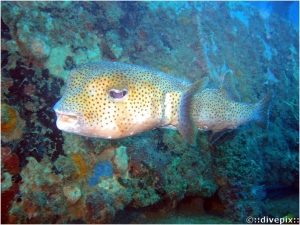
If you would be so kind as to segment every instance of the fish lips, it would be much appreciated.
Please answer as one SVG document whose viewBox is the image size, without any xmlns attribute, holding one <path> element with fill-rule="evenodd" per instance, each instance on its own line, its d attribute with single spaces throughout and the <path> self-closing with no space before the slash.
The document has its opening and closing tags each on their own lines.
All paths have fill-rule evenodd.
<svg viewBox="0 0 300 225">
<path fill-rule="evenodd" d="M 67 114 L 59 112 L 56 111 L 57 119 L 57 121 L 59 121 L 63 123 L 72 124 L 76 124 L 78 121 L 78 117 L 75 115 Z"/>
<path fill-rule="evenodd" d="M 54 109 L 55 112 L 57 117 L 56 126 L 57 124 L 58 129 L 71 132 L 71 130 L 76 129 L 77 125 L 79 121 L 79 117 L 76 115 L 72 113 L 62 111 L 58 109 L 58 104 L 56 104 L 53 109 Z"/>
</svg>

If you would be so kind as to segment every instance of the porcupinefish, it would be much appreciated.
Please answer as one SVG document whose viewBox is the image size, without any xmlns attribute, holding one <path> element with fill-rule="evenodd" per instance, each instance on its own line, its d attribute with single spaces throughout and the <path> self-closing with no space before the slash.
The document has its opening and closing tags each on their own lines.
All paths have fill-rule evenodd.
<svg viewBox="0 0 300 225">
<path fill-rule="evenodd" d="M 269 106 L 273 95 L 270 93 L 256 104 L 248 104 L 239 102 L 239 97 L 234 88 L 234 79 L 231 72 L 225 73 L 221 89 L 206 89 L 209 79 L 205 77 L 194 83 L 180 79 L 156 70 L 141 66 L 112 62 L 93 62 L 80 65 L 71 71 L 67 81 L 65 92 L 62 97 L 54 106 L 57 117 L 56 125 L 60 130 L 85 136 L 109 139 L 119 139 L 160 127 L 176 129 L 189 144 L 196 145 L 197 130 L 213 130 L 212 142 L 223 132 L 237 127 L 253 120 L 263 127 L 268 125 Z"/>
</svg>

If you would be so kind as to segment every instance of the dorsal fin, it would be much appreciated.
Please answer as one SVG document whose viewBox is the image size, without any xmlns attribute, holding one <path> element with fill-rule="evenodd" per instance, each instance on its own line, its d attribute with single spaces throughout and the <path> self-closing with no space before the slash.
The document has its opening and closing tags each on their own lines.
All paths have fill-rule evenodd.
<svg viewBox="0 0 300 225">
<path fill-rule="evenodd" d="M 192 116 L 192 112 L 191 108 L 192 100 L 193 95 L 199 91 L 202 91 L 206 86 L 209 80 L 208 77 L 206 77 L 188 87 L 188 89 L 183 92 L 182 95 L 179 107 L 179 118 L 177 126 L 177 128 L 179 132 L 182 136 L 189 144 L 193 146 L 196 145 L 196 137 L 198 129 L 193 120 Z"/>
<path fill-rule="evenodd" d="M 240 102 L 241 100 L 240 96 L 235 87 L 235 82 L 232 70 L 229 70 L 225 72 L 224 78 L 222 83 L 222 87 L 221 89 L 228 95 L 231 100 L 235 101 Z"/>
</svg>

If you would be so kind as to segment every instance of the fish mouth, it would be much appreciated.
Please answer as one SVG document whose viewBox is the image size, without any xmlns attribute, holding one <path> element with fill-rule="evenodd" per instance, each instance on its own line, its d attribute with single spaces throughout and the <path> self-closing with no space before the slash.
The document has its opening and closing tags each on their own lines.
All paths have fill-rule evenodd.
<svg viewBox="0 0 300 225">
<path fill-rule="evenodd" d="M 59 121 L 63 123 L 73 124 L 77 123 L 79 119 L 76 115 L 72 114 L 67 114 L 59 112 L 56 111 L 57 119 Z"/>
</svg>

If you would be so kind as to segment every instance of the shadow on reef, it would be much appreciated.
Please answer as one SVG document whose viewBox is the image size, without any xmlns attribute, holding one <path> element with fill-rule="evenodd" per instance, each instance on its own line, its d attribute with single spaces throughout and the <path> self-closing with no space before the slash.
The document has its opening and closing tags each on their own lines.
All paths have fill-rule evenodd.
<svg viewBox="0 0 300 225">
<path fill-rule="evenodd" d="M 21 118 L 25 119 L 26 125 L 23 134 L 22 140 L 17 143 L 12 143 L 4 144 L 8 147 L 12 148 L 13 152 L 16 148 L 19 157 L 21 170 L 27 163 L 26 158 L 30 156 L 34 157 L 39 161 L 46 155 L 50 156 L 54 162 L 60 154 L 64 154 L 62 147 L 63 141 L 61 131 L 58 130 L 55 123 L 56 116 L 52 109 L 52 107 L 59 98 L 61 88 L 64 84 L 63 80 L 50 76 L 47 69 L 35 70 L 18 61 L 15 69 L 6 70 L 2 70 L 2 79 L 11 81 L 8 87 L 4 87 L 2 99 L 5 99 L 6 104 L 10 105 L 17 109 Z M 5 57 L 9 57 L 7 53 Z"/>
<path fill-rule="evenodd" d="M 28 162 L 28 157 L 33 157 L 40 162 L 47 154 L 54 162 L 59 155 L 65 155 L 62 148 L 63 142 L 62 133 L 58 131 L 54 122 L 56 117 L 51 106 L 57 101 L 60 96 L 60 90 L 64 83 L 63 80 L 50 76 L 47 69 L 36 70 L 23 64 L 20 60 L 16 62 L 16 68 L 7 70 L 5 67 L 9 59 L 10 55 L 5 49 L 2 53 L 2 74 L 1 93 L 2 97 L 1 114 L 1 127 L 2 137 L 1 144 L 2 148 L 1 155 L 4 168 L 2 166 L 2 173 L 4 172 L 5 181 L 11 180 L 13 183 L 9 190 L 2 193 L 1 210 L 2 213 L 1 222 L 7 222 L 8 216 L 8 211 L 14 199 L 17 202 L 22 202 L 19 187 L 22 183 L 22 177 L 19 173 Z M 6 190 L 6 186 L 2 182 L 2 190 Z M 7 177 L 8 174 L 12 174 L 11 178 Z M 17 114 L 11 114 L 14 110 Z"/>
</svg>

